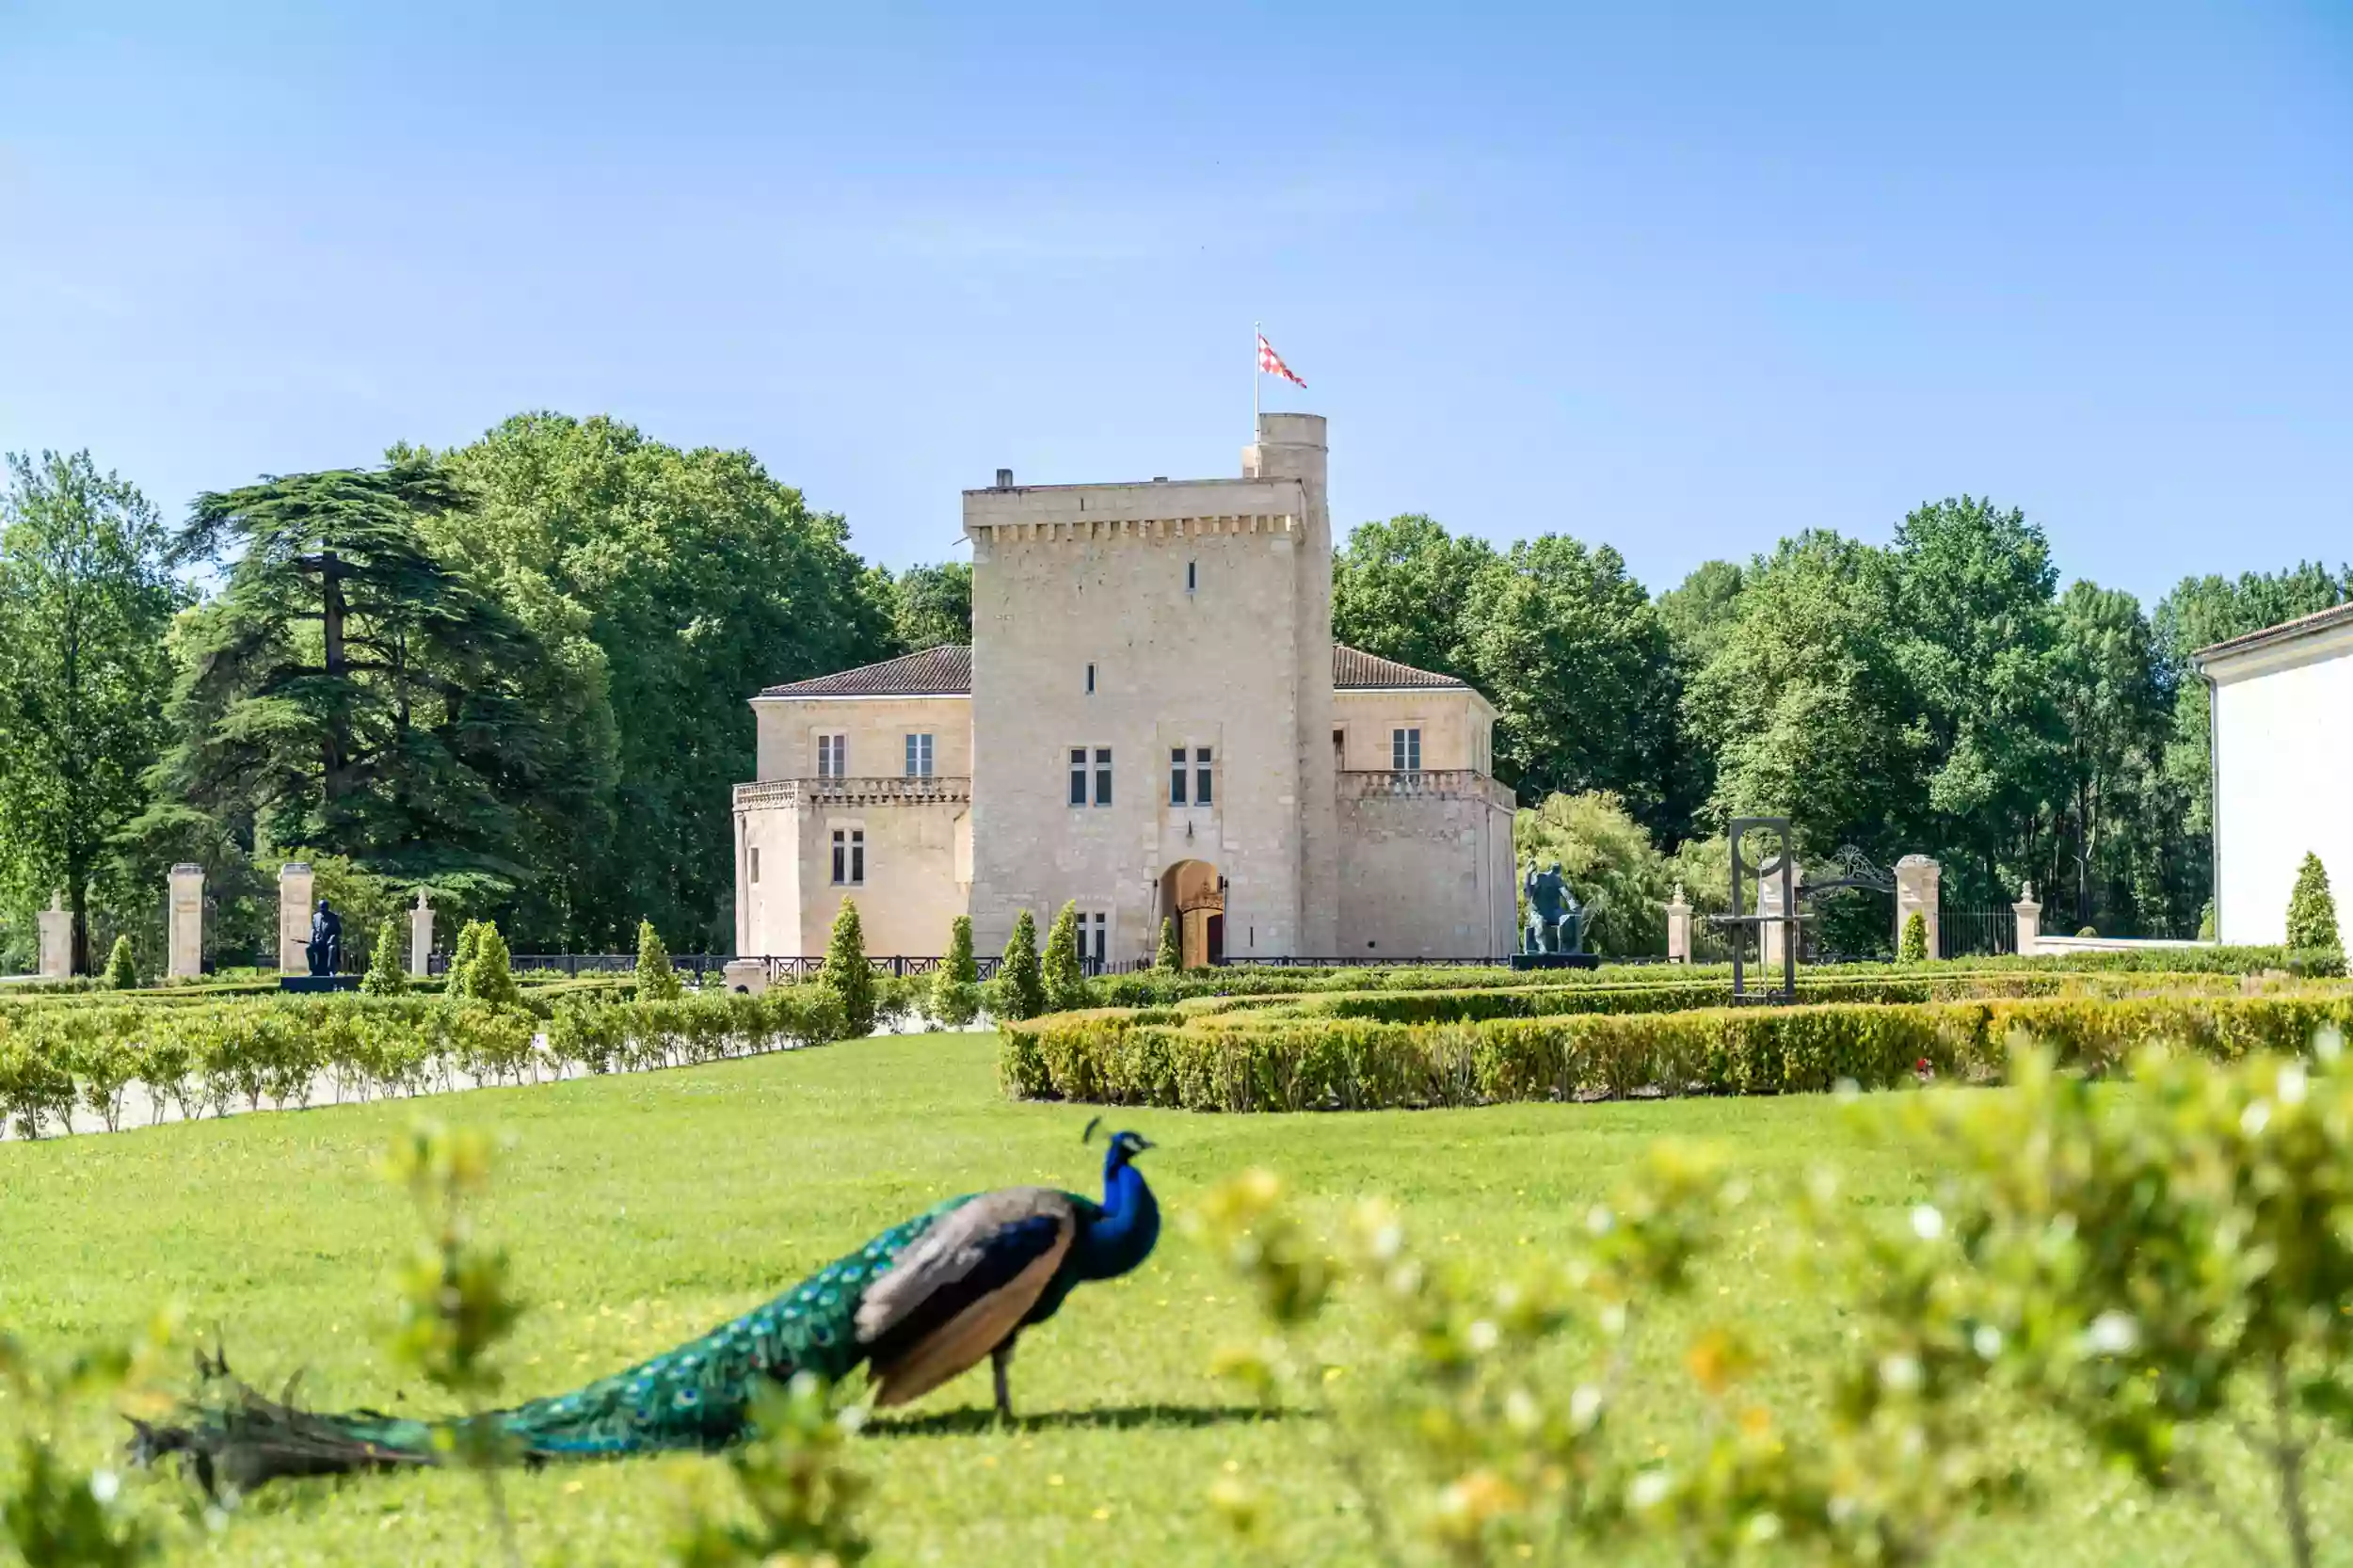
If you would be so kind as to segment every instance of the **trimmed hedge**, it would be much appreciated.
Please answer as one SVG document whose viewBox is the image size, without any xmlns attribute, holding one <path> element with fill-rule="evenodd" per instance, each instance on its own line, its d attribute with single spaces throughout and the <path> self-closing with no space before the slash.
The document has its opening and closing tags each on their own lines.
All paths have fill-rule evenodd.
<svg viewBox="0 0 2353 1568">
<path fill-rule="evenodd" d="M 436 998 L 275 998 L 195 1006 L 140 1002 L 0 1014 L 0 1112 L 23 1138 L 67 1130 L 77 1105 L 117 1128 L 130 1084 L 144 1086 L 158 1120 L 167 1103 L 189 1119 L 241 1104 L 250 1109 L 307 1104 L 319 1079 L 329 1080 L 336 1099 L 391 1096 L 452 1086 L 460 1072 L 479 1082 L 526 1082 L 568 1069 L 601 1072 L 688 1064 L 823 1044 L 845 1035 L 840 1004 L 824 986 L 776 987 L 761 997 L 718 994 L 656 1002 L 606 1000 L 580 992 L 558 1000 L 546 1019 L 526 1009 L 452 1004 Z M 889 1003 L 903 1008 L 904 986 L 893 986 Z"/>
<path fill-rule="evenodd" d="M 2320 1027 L 2353 1028 L 2353 996 L 2334 991 L 2268 996 L 2066 998 L 1721 1008 L 1632 1015 L 1592 1013 L 1462 1022 L 1401 1023 L 1345 1017 L 1251 1022 L 1227 1016 L 1214 1025 L 1164 1012 L 1088 1011 L 1009 1025 L 1002 1032 L 1000 1080 L 1014 1096 L 1225 1112 L 1391 1109 L 1657 1096 L 1823 1092 L 1845 1080 L 1874 1088 L 1906 1081 L 1923 1062 L 1938 1076 L 1991 1081 L 2003 1076 L 2009 1041 L 2019 1033 L 2047 1042 L 2069 1066 L 2105 1072 L 2148 1040 L 2167 1040 L 2228 1060 L 2256 1049 L 2302 1051 Z"/>
</svg>

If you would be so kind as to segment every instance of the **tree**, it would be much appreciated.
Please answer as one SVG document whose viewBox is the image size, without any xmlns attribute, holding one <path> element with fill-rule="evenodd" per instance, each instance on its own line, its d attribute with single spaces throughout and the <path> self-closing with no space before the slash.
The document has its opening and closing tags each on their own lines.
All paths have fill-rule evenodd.
<svg viewBox="0 0 2353 1568">
<path fill-rule="evenodd" d="M 1693 671 L 1705 664 L 1734 622 L 1745 579 L 1741 567 L 1729 561 L 1709 560 L 1692 570 L 1678 587 L 1659 596 L 1657 602 L 1659 619 L 1678 664 Z"/>
<path fill-rule="evenodd" d="M 1898 961 L 1907 964 L 1926 962 L 1929 957 L 1927 945 L 1927 930 L 1924 913 L 1915 908 L 1908 914 L 1904 921 L 1899 943 Z"/>
<path fill-rule="evenodd" d="M 1564 536 L 1546 536 L 1518 543 L 1479 581 L 1480 611 L 1468 640 L 1480 684 L 1499 709 L 1494 745 L 1497 775 L 1516 786 L 1523 799 L 1599 790 L 1616 792 L 1635 819 L 1652 824 L 1667 807 L 1664 763 L 1672 744 L 1672 679 L 1665 633 L 1655 607 L 1612 547 L 1591 548 Z"/>
<path fill-rule="evenodd" d="M 464 998 L 473 1002 L 489 1006 L 522 1007 L 520 989 L 512 973 L 510 950 L 495 922 L 479 922 L 474 953 L 465 969 Z"/>
<path fill-rule="evenodd" d="M 154 510 L 136 488 L 111 472 L 100 475 L 87 452 L 68 456 L 44 452 L 38 463 L 13 453 L 7 459 L 8 488 L 0 499 L 0 882 L 27 908 L 43 905 L 51 889 L 62 888 L 72 918 L 73 972 L 90 972 L 90 897 L 120 835 L 148 803 L 144 776 L 164 740 L 163 710 L 171 677 L 164 635 L 185 596 L 168 572 L 168 537 Z"/>
<path fill-rule="evenodd" d="M 1558 862 L 1586 914 L 1586 945 L 1590 952 L 1626 955 L 1666 952 L 1664 907 L 1673 884 L 1668 863 L 1613 793 L 1547 796 L 1539 807 L 1516 812 L 1513 831 L 1515 864 L 1531 861 L 1541 867 Z"/>
<path fill-rule="evenodd" d="M 1422 514 L 1408 514 L 1358 525 L 1334 559 L 1333 633 L 1337 641 L 1416 667 L 1470 680 L 1476 672 L 1470 639 L 1478 620 L 1480 584 L 1496 562 L 1496 551 L 1481 538 L 1451 536 L 1441 523 Z"/>
<path fill-rule="evenodd" d="M 1175 918 L 1164 918 L 1161 924 L 1154 966 L 1157 970 L 1171 973 L 1180 970 L 1182 967 L 1181 951 Z"/>
<path fill-rule="evenodd" d="M 2344 949 L 2336 907 L 2326 870 L 2316 854 L 2308 852 L 2300 864 L 2291 895 L 2286 919 L 2286 941 L 2289 948 L 2329 951 L 2342 954 Z"/>
<path fill-rule="evenodd" d="M 1018 1020 L 1040 1016 L 1047 1009 L 1046 993 L 1040 967 L 1033 919 L 1028 910 L 1019 912 L 1003 952 L 994 984 L 996 1002 L 994 1010 L 1000 1019 Z"/>
<path fill-rule="evenodd" d="M 893 634 L 902 652 L 913 652 L 938 646 L 970 644 L 972 569 L 968 562 L 949 562 L 910 567 L 892 580 L 890 598 Z"/>
<path fill-rule="evenodd" d="M 641 917 L 666 932 L 728 940 L 732 786 L 754 776 L 754 731 L 743 704 L 765 686 L 875 661 L 894 651 L 890 601 L 849 548 L 841 518 L 810 510 L 798 491 L 771 478 L 748 452 L 668 447 L 617 420 L 536 413 L 512 418 L 471 445 L 433 456 L 440 474 L 469 492 L 475 504 L 431 513 L 421 524 L 438 552 L 480 582 L 552 648 L 551 678 L 535 688 L 574 717 L 556 720 L 579 738 L 551 761 L 583 792 L 580 808 L 535 816 L 531 856 L 553 870 L 516 908 L 552 938 L 597 944 L 623 941 Z"/>
<path fill-rule="evenodd" d="M 2075 920 L 2107 919 L 2111 928 L 2156 923 L 2170 931 L 2192 918 L 2205 872 L 2183 853 L 2183 796 L 2163 776 L 2162 758 L 2169 718 L 2152 629 L 2133 596 L 2078 581 L 2061 597 L 2048 680 L 2062 738 L 2052 798 L 2054 861 L 2039 880 L 2056 904 L 2071 880 Z"/>
<path fill-rule="evenodd" d="M 445 972 L 444 998 L 453 1002 L 462 1001 L 470 995 L 473 965 L 480 952 L 485 923 L 469 920 L 461 927 Z"/>
<path fill-rule="evenodd" d="M 678 1000 L 683 993 L 683 986 L 662 939 L 650 920 L 641 920 L 639 925 L 635 977 L 637 1000 L 646 1001 L 663 1001 Z"/>
<path fill-rule="evenodd" d="M 368 968 L 361 981 L 360 991 L 369 996 L 399 996 L 408 993 L 408 983 L 401 953 L 403 936 L 398 917 L 387 917 L 377 926 L 375 944 Z"/>
<path fill-rule="evenodd" d="M 1050 927 L 1044 955 L 1043 979 L 1046 1011 L 1058 1012 L 1082 1009 L 1089 1003 L 1078 946 L 1076 903 L 1065 903 Z"/>
<path fill-rule="evenodd" d="M 932 985 L 932 1014 L 937 1022 L 957 1029 L 970 1023 L 979 1012 L 980 997 L 977 966 L 974 954 L 970 917 L 959 914 L 952 920 L 949 951 Z"/>
<path fill-rule="evenodd" d="M 377 872 L 499 893 L 528 875 L 518 857 L 520 810 L 529 805 L 558 812 L 568 805 L 564 780 L 547 771 L 548 730 L 523 699 L 518 674 L 541 657 L 537 642 L 511 615 L 428 551 L 420 520 L 466 507 L 465 494 L 429 468 L 410 462 L 377 472 L 340 471 L 293 475 L 200 498 L 181 545 L 187 558 L 218 558 L 229 544 L 238 548 L 223 594 L 189 617 L 179 644 L 183 672 L 170 702 L 175 742 L 155 771 L 162 792 L 181 808 L 217 819 L 255 845 L 306 845 L 343 855 Z"/>
<path fill-rule="evenodd" d="M 846 1038 L 862 1038 L 873 1032 L 877 1009 L 875 981 L 864 950 L 861 920 L 855 902 L 845 896 L 831 930 L 819 982 L 839 1000 L 843 1016 Z"/>
<path fill-rule="evenodd" d="M 1912 725 L 1915 700 L 1897 647 L 1897 584 L 1887 553 L 1829 532 L 1808 531 L 1751 564 L 1733 625 L 1682 699 L 1685 725 L 1716 759 L 1717 781 L 1706 810 L 1716 829 L 1735 815 L 1788 815 L 1801 848 L 1856 843 L 1883 864 L 1916 843 L 1912 831 L 1925 814 L 1924 738 Z M 1713 892 L 1725 883 L 1688 883 Z"/>
</svg>

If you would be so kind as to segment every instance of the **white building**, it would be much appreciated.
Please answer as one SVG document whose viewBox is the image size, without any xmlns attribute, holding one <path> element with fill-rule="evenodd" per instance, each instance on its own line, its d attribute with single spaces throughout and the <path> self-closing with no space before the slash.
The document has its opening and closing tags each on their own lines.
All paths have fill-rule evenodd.
<svg viewBox="0 0 2353 1568">
<path fill-rule="evenodd" d="M 2284 940 L 2287 905 L 2304 855 L 2317 854 L 2329 875 L 2343 930 L 2353 903 L 2353 604 L 2345 604 L 2207 648 L 2194 656 L 2212 694 L 2215 883 L 2218 938 L 2232 944 L 2276 944 Z"/>
<path fill-rule="evenodd" d="M 1044 928 L 1066 901 L 1079 906 L 1085 956 L 1118 964 L 1151 959 L 1163 920 L 1176 922 L 1186 959 L 1501 957 L 1516 938 L 1512 792 L 1491 776 L 1494 708 L 1466 683 L 1335 645 L 1330 634 L 1331 555 L 1324 420 L 1312 414 L 1268 413 L 1235 478 L 1027 487 L 1000 470 L 995 486 L 964 493 L 964 530 L 974 550 L 973 642 L 768 689 L 756 698 L 757 778 L 735 791 L 737 952 L 747 958 L 816 955 L 844 896 L 856 900 L 870 954 L 940 954 L 954 916 L 970 914 L 978 952 L 997 952 L 1024 909 Z"/>
</svg>

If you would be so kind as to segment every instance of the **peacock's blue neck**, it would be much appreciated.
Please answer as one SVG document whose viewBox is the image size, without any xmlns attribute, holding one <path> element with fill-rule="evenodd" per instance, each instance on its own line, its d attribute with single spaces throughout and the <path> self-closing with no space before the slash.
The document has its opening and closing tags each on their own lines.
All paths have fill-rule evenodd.
<svg viewBox="0 0 2353 1568">
<path fill-rule="evenodd" d="M 1123 1160 L 1106 1169 L 1101 1216 L 1088 1224 L 1074 1248 L 1079 1276 L 1094 1281 L 1120 1276 L 1141 1265 L 1155 1246 L 1160 1226 L 1160 1212 L 1150 1189 L 1134 1166 Z"/>
</svg>

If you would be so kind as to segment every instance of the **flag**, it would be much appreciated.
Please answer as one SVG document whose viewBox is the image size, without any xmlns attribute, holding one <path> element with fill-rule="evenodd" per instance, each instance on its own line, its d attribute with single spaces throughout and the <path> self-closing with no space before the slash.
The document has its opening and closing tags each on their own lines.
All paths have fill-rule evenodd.
<svg viewBox="0 0 2353 1568">
<path fill-rule="evenodd" d="M 1261 333 L 1257 337 L 1257 368 L 1260 373 L 1277 375 L 1303 388 L 1307 385 L 1289 368 Z"/>
</svg>

